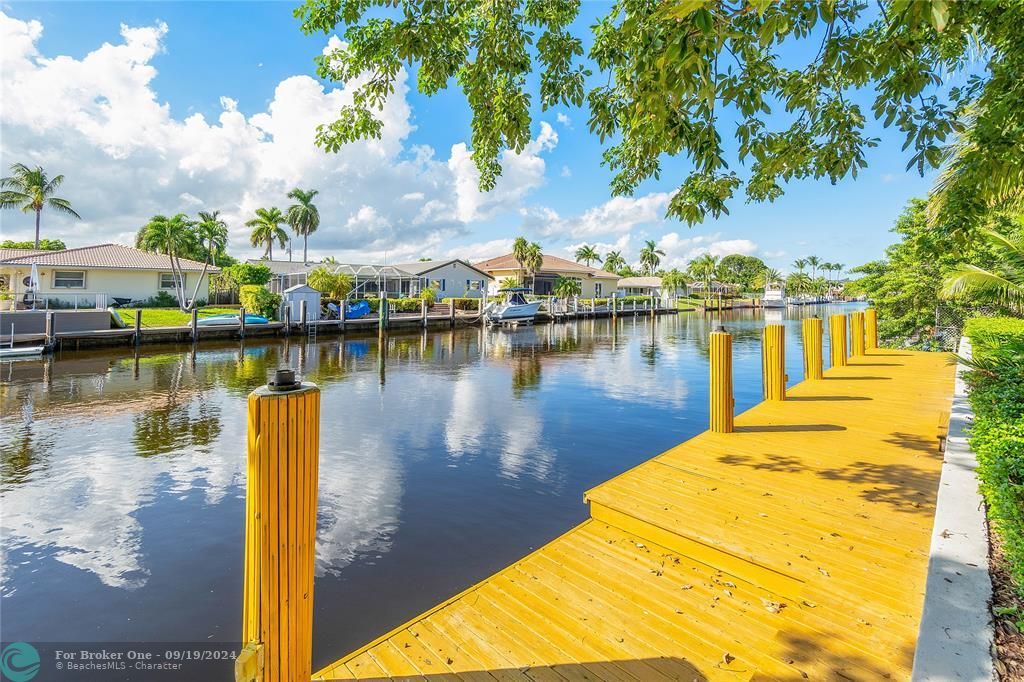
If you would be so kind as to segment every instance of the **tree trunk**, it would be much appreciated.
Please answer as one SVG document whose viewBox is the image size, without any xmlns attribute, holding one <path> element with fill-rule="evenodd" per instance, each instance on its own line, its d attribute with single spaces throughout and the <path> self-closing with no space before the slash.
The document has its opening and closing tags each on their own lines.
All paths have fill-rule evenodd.
<svg viewBox="0 0 1024 682">
<path fill-rule="evenodd" d="M 272 238 L 268 243 L 268 259 L 269 261 L 273 261 L 272 252 L 272 248 L 273 242 Z"/>
<path fill-rule="evenodd" d="M 304 240 L 303 249 L 303 263 L 304 265 L 308 263 L 308 234 L 304 233 L 303 236 Z"/>
<path fill-rule="evenodd" d="M 36 208 L 35 213 L 36 213 L 35 220 L 35 237 L 34 248 L 39 250 L 40 242 L 40 228 L 41 208 Z"/>
</svg>

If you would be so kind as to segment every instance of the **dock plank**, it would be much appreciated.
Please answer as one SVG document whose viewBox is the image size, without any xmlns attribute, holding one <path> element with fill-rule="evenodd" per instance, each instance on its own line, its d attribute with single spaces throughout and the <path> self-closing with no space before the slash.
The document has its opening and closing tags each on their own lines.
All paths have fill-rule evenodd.
<svg viewBox="0 0 1024 682">
<path fill-rule="evenodd" d="M 943 355 L 880 349 L 826 372 L 824 380 L 791 386 L 786 401 L 760 404 L 737 417 L 735 434 L 703 433 L 586 492 L 592 518 L 505 569 L 316 673 L 313 679 L 350 679 L 371 674 L 476 679 L 596 680 L 697 679 L 909 679 L 924 593 L 930 540 L 942 457 L 940 442 L 949 413 L 954 371 Z"/>
</svg>

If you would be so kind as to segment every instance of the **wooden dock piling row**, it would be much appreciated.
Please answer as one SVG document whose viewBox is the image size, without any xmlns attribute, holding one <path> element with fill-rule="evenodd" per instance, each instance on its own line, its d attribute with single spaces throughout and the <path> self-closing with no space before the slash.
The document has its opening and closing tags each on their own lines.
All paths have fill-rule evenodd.
<svg viewBox="0 0 1024 682">
<path fill-rule="evenodd" d="M 592 518 L 506 568 L 314 673 L 315 680 L 411 678 L 421 679 L 626 680 L 908 679 L 911 671 L 925 585 L 937 485 L 943 459 L 934 434 L 948 413 L 953 371 L 940 354 L 870 349 L 787 391 L 787 401 L 767 400 L 732 420 L 730 334 L 716 330 L 711 336 L 712 399 L 725 408 L 712 418 L 729 426 L 707 431 L 585 493 Z M 804 322 L 805 367 L 821 366 L 821 320 Z M 838 342 L 838 323 L 829 321 Z"/>
</svg>

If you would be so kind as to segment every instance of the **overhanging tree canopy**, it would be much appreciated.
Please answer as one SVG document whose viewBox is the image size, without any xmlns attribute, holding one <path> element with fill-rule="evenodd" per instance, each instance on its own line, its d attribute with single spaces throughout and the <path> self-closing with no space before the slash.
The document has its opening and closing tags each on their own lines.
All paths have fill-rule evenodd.
<svg viewBox="0 0 1024 682">
<path fill-rule="evenodd" d="M 609 143 L 603 162 L 614 171 L 612 194 L 631 194 L 643 180 L 661 176 L 663 155 L 685 155 L 694 166 L 669 203 L 668 214 L 693 224 L 723 213 L 742 186 L 749 201 L 774 200 L 788 180 L 812 177 L 837 181 L 865 167 L 865 152 L 878 141 L 864 133 L 868 115 L 902 131 L 911 166 L 922 172 L 943 162 L 943 145 L 969 111 L 984 142 L 971 146 L 970 167 L 1006 167 L 1008 155 L 1022 152 L 1024 93 L 1016 84 L 1024 68 L 1024 3 L 1013 0 L 879 0 L 875 2 L 767 0 L 618 0 L 594 26 L 588 64 L 583 64 L 583 42 L 571 26 L 579 11 L 579 0 L 308 0 L 296 11 L 305 32 L 330 32 L 343 23 L 345 44 L 318 58 L 320 76 L 346 82 L 361 78 L 352 102 L 318 131 L 318 143 L 332 152 L 354 139 L 381 135 L 381 121 L 376 118 L 403 65 L 416 65 L 418 90 L 430 96 L 457 81 L 473 111 L 472 146 L 482 190 L 492 189 L 500 172 L 499 155 L 505 147 L 520 152 L 530 139 L 531 100 L 538 96 L 541 108 L 588 104 L 590 130 Z M 877 94 L 868 113 L 850 93 L 869 86 Z M 809 60 L 794 59 L 794 43 L 810 43 Z M 722 133 L 735 135 L 739 147 L 733 156 L 723 146 Z M 598 85 L 586 92 L 591 65 L 598 70 Z M 539 71 L 539 88 L 534 93 L 527 76 Z M 733 168 L 739 160 L 749 167 L 743 178 Z"/>
</svg>

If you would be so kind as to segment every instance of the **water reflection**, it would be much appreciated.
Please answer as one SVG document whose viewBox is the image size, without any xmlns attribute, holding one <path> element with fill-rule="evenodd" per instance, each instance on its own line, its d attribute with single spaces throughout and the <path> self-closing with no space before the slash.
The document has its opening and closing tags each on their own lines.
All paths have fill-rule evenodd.
<svg viewBox="0 0 1024 682">
<path fill-rule="evenodd" d="M 234 639 L 238 630 L 245 481 L 245 396 L 279 366 L 291 366 L 322 387 L 320 490 L 316 551 L 318 660 L 325 660 L 489 573 L 584 517 L 582 491 L 703 429 L 706 417 L 707 335 L 720 321 L 735 335 L 738 408 L 755 402 L 760 393 L 758 347 L 763 319 L 749 312 L 576 322 L 505 330 L 465 329 L 365 337 L 153 349 L 126 358 L 118 352 L 79 353 L 0 366 L 0 556 L 5 640 Z M 786 322 L 793 331 L 806 311 L 795 311 Z"/>
</svg>

